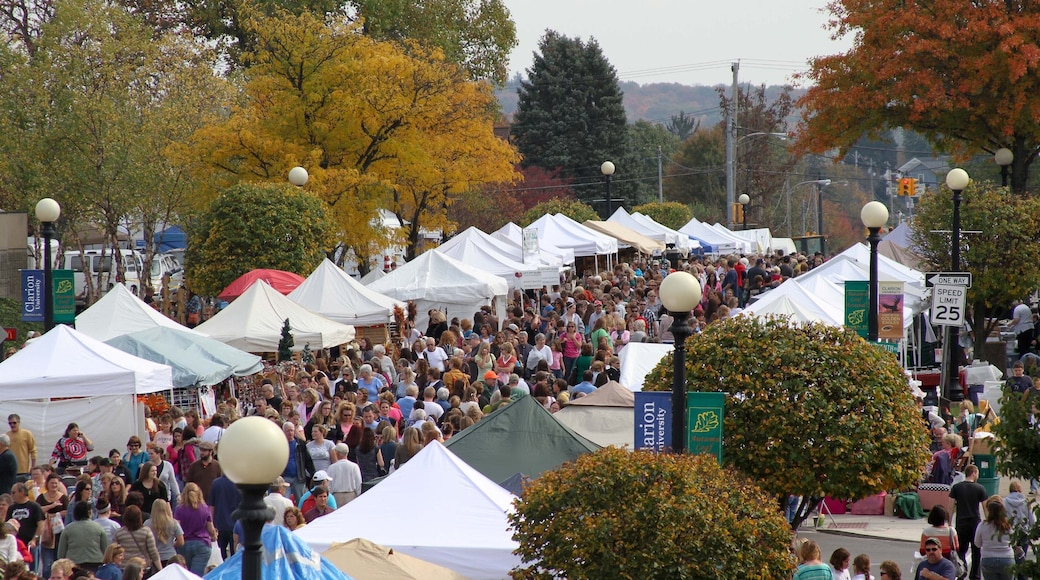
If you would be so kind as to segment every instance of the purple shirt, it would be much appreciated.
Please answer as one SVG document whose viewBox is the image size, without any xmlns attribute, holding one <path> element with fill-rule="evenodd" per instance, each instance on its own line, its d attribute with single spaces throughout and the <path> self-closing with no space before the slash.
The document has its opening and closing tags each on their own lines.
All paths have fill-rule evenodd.
<svg viewBox="0 0 1040 580">
<path fill-rule="evenodd" d="M 184 537 L 185 541 L 201 541 L 207 544 L 211 543 L 212 539 L 209 533 L 207 523 L 212 521 L 212 518 L 209 506 L 203 502 L 198 509 L 192 509 L 186 504 L 178 505 L 175 514 L 175 519 L 180 523 L 184 533 Z"/>
</svg>

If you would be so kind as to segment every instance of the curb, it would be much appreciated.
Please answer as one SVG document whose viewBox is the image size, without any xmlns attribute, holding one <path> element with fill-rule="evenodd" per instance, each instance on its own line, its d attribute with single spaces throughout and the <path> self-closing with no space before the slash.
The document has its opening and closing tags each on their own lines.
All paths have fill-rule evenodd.
<svg viewBox="0 0 1040 580">
<path fill-rule="evenodd" d="M 896 538 L 860 533 L 850 530 L 823 528 L 812 528 L 817 532 L 826 534 L 860 538 L 867 539 L 872 539 L 896 542 L 900 542 L 915 545 L 919 545 L 920 540 L 911 540 L 900 538 Z"/>
</svg>

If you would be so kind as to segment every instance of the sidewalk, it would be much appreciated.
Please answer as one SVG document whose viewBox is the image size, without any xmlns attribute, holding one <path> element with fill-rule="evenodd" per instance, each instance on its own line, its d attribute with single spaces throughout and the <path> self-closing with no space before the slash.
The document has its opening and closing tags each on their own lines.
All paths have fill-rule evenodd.
<svg viewBox="0 0 1040 580">
<path fill-rule="evenodd" d="M 874 538 L 919 543 L 922 530 L 928 525 L 925 518 L 914 520 L 891 516 L 877 515 L 856 515 L 844 514 L 826 515 L 824 525 L 814 528 L 815 519 L 809 518 L 802 524 L 801 529 L 814 529 L 819 532 L 839 535 L 869 537 Z M 1012 479 L 1007 477 L 1001 477 L 999 492 L 1000 496 L 1005 496 L 1009 493 L 1008 488 Z M 1024 482 L 1023 489 L 1028 492 L 1028 482 Z M 1033 501 L 1037 501 L 1032 496 L 1028 496 Z"/>
</svg>

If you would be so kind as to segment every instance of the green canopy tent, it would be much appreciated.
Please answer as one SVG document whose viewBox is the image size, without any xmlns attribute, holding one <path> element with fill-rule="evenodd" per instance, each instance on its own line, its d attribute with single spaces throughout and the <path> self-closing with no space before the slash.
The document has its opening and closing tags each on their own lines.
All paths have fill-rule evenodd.
<svg viewBox="0 0 1040 580">
<path fill-rule="evenodd" d="M 502 482 L 519 472 L 535 479 L 545 472 L 555 469 L 566 462 L 573 461 L 583 454 L 599 450 L 600 446 L 580 435 L 561 423 L 532 397 L 525 396 L 486 416 L 476 424 L 454 435 L 444 445 L 472 467 L 493 481 Z"/>
</svg>

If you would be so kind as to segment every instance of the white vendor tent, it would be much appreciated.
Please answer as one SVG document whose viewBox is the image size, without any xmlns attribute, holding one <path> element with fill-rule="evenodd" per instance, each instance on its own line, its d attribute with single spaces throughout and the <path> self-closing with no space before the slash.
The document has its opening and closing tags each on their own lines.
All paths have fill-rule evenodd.
<svg viewBox="0 0 1040 580">
<path fill-rule="evenodd" d="M 556 265 L 557 260 L 561 266 L 574 263 L 574 252 L 570 249 L 560 248 L 552 245 L 539 237 L 538 243 L 539 247 L 539 256 L 540 260 L 546 263 Z M 523 230 L 513 222 L 509 222 L 501 228 L 488 235 L 513 245 L 522 250 L 523 246 Z"/>
<path fill-rule="evenodd" d="M 689 249 L 699 248 L 700 244 L 696 240 L 692 240 L 688 235 L 677 231 L 658 223 L 648 216 L 637 212 L 630 214 L 620 206 L 608 220 L 625 226 L 635 230 L 651 238 L 672 246 L 683 253 L 688 253 Z"/>
<path fill-rule="evenodd" d="M 511 569 L 522 562 L 513 552 L 519 545 L 512 539 L 508 521 L 514 496 L 475 470 L 438 443 L 430 443 L 399 469 L 353 501 L 330 514 L 315 520 L 295 533 L 316 551 L 325 553 L 333 542 L 344 542 L 356 538 L 365 538 L 403 553 L 453 570 L 473 580 L 500 580 L 508 577 Z M 441 519 L 422 516 L 424 503 L 404 500 L 416 496 L 416 490 L 436 490 L 438 505 L 451 507 L 450 525 Z"/>
<path fill-rule="evenodd" d="M 277 352 L 284 320 L 289 320 L 294 342 L 293 350 L 299 351 L 309 344 L 312 350 L 337 346 L 351 341 L 356 333 L 354 327 L 332 321 L 300 305 L 279 293 L 263 280 L 257 280 L 240 296 L 211 318 L 196 328 L 215 339 L 247 352 Z"/>
<path fill-rule="evenodd" d="M 773 239 L 769 228 L 750 228 L 746 230 L 726 230 L 731 234 L 747 241 L 753 245 L 753 251 L 758 254 L 765 254 L 773 249 Z"/>
<path fill-rule="evenodd" d="M 560 214 L 554 215 L 546 214 L 528 226 L 537 229 L 539 233 L 539 241 L 557 247 L 571 249 L 576 257 L 607 255 L 617 253 L 617 239 L 595 232 L 568 218 L 560 219 Z"/>
<path fill-rule="evenodd" d="M 713 228 L 709 225 L 694 218 L 678 230 L 703 243 L 712 246 L 717 254 L 726 254 L 739 251 L 742 246 L 740 242 L 724 235 Z"/>
<path fill-rule="evenodd" d="M 616 222 L 592 220 L 586 220 L 583 225 L 595 231 L 614 238 L 618 240 L 619 246 L 624 245 L 646 255 L 661 254 L 665 249 L 665 243 L 646 236 L 639 232 Z"/>
<path fill-rule="evenodd" d="M 627 445 L 630 449 L 634 449 L 634 392 L 614 381 L 610 381 L 586 396 L 575 399 L 552 416 L 586 438 L 601 446 L 613 445 L 619 447 Z"/>
<path fill-rule="evenodd" d="M 621 362 L 619 383 L 633 391 L 641 391 L 645 378 L 657 365 L 662 358 L 674 349 L 673 344 L 645 343 L 631 342 L 618 352 L 618 356 Z"/>
<path fill-rule="evenodd" d="M 370 289 L 402 301 L 414 301 L 417 308 L 416 328 L 425 329 L 429 319 L 428 313 L 432 308 L 444 311 L 449 321 L 452 317 L 469 318 L 482 306 L 494 302 L 495 313 L 502 318 L 506 310 L 506 297 L 510 289 L 505 279 L 461 262 L 435 251 L 428 251 L 369 285 Z"/>
<path fill-rule="evenodd" d="M 351 277 L 326 257 L 302 284 L 287 295 L 289 299 L 333 321 L 354 326 L 371 326 L 388 324 L 392 318 L 394 305 L 406 310 L 406 304 L 373 291 Z"/>
<path fill-rule="evenodd" d="M 725 226 L 717 222 L 711 226 L 711 227 L 725 237 L 738 243 L 739 251 L 751 253 L 755 251 L 754 244 L 753 242 L 743 238 Z"/>
<path fill-rule="evenodd" d="M 757 299 L 742 310 L 739 314 L 761 318 L 772 316 L 785 316 L 795 323 L 803 324 L 813 322 L 818 322 L 839 327 L 844 325 L 843 306 L 831 303 L 818 297 L 804 287 L 795 279 L 789 279 L 776 288 L 760 294 Z"/>
<path fill-rule="evenodd" d="M 508 281 L 511 288 L 536 289 L 542 287 L 540 265 L 533 263 L 524 263 L 521 256 L 514 257 L 498 248 L 497 244 L 504 244 L 472 226 L 453 237 L 434 250 L 470 266 L 500 277 Z M 552 283 L 559 284 L 559 268 L 549 270 Z"/>
<path fill-rule="evenodd" d="M 75 317 L 76 330 L 84 334 L 102 342 L 118 336 L 159 327 L 164 327 L 198 334 L 163 315 L 135 296 L 123 284 L 117 284 L 94 304 Z"/>
<path fill-rule="evenodd" d="M 377 268 L 372 270 L 360 279 L 360 282 L 367 287 L 370 284 L 386 275 L 384 271 Z"/>
</svg>

